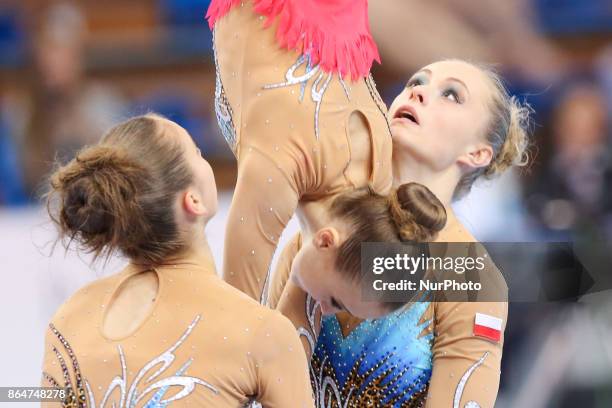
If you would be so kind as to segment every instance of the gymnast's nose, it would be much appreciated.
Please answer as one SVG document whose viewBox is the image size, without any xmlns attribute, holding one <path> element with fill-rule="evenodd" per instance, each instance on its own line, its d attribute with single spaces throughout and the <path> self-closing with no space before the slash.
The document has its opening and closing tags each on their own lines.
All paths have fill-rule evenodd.
<svg viewBox="0 0 612 408">
<path fill-rule="evenodd" d="M 410 99 L 415 101 L 422 105 L 426 105 L 428 101 L 428 95 L 427 97 L 426 87 L 423 85 L 417 85 L 413 87 L 412 87 L 410 91 Z"/>
</svg>

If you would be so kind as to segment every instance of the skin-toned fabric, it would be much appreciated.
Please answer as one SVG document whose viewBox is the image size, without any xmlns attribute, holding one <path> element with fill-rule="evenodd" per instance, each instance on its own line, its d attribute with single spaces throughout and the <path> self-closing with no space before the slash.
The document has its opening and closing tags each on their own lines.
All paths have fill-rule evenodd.
<svg viewBox="0 0 612 408">
<path fill-rule="evenodd" d="M 433 367 L 426 407 L 446 406 L 451 407 L 474 407 L 468 403 L 474 400 L 481 408 L 494 407 L 499 384 L 505 325 L 507 320 L 508 306 L 506 302 L 437 302 L 434 306 L 434 325 L 435 335 L 433 345 Z M 483 313 L 503 320 L 500 342 L 495 342 L 473 335 L 475 313 Z M 465 380 L 465 387 L 460 386 Z"/>
<path fill-rule="evenodd" d="M 322 201 L 343 192 L 370 184 L 378 191 L 385 191 L 390 184 L 391 142 L 385 116 L 386 110 L 370 80 L 352 82 L 321 71 L 302 55 L 279 47 L 275 37 L 277 23 L 266 29 L 266 18 L 253 12 L 250 2 L 235 7 L 215 24 L 215 54 L 217 65 L 216 109 L 221 128 L 238 160 L 238 180 L 227 229 L 224 278 L 256 299 L 268 300 L 293 321 L 309 354 L 314 349 L 310 372 L 318 405 L 357 406 L 369 401 L 375 406 L 424 406 L 428 392 L 435 394 L 428 406 L 464 406 L 466 402 L 482 400 L 482 406 L 495 399 L 499 377 L 499 361 L 503 339 L 496 343 L 472 336 L 475 310 L 468 309 L 457 317 L 445 308 L 458 309 L 464 304 L 424 302 L 375 321 L 354 321 L 353 326 L 344 330 L 336 316 L 321 317 L 312 299 L 288 279 L 293 258 L 299 249 L 299 241 L 294 240 L 282 256 L 269 295 L 261 292 L 267 281 L 267 271 L 281 232 L 296 208 L 305 201 Z M 351 179 L 348 171 L 355 156 L 348 118 L 353 111 L 359 111 L 366 119 L 371 141 L 371 171 L 367 181 Z M 505 319 L 505 312 L 488 307 L 477 311 Z M 482 381 L 470 381 L 472 376 L 485 377 Z M 439 328 L 445 336 L 437 336 Z M 317 336 L 321 341 L 315 346 Z"/>
<path fill-rule="evenodd" d="M 229 215 L 225 239 L 224 280 L 261 302 L 270 263 L 281 233 L 300 203 L 327 199 L 345 191 L 371 185 L 375 191 L 389 190 L 391 183 L 391 138 L 386 117 L 386 109 L 370 77 L 354 81 L 324 71 L 297 52 L 281 48 L 275 38 L 277 23 L 265 29 L 263 18 L 255 13 L 250 2 L 235 7 L 215 23 L 214 36 L 217 77 L 216 108 L 220 126 L 237 159 L 238 167 L 237 183 Z"/>
<path fill-rule="evenodd" d="M 477 407 L 468 403 L 473 400 L 481 407 L 493 407 L 498 389 L 507 310 L 507 302 L 419 302 L 392 313 L 384 318 L 364 321 L 353 317 L 346 313 L 321 317 L 320 312 L 307 304 L 308 296 L 290 281 L 292 259 L 299 250 L 300 237 L 296 235 L 282 253 L 272 278 L 269 302 L 273 305 L 283 282 L 287 282 L 276 308 L 292 320 L 301 337 L 307 355 L 311 356 L 311 379 L 316 398 L 316 405 L 322 407 L 333 401 L 340 406 L 358 404 L 369 398 L 373 398 L 376 406 L 411 407 L 424 406 L 429 408 L 446 407 Z M 501 337 L 498 342 L 474 335 L 474 323 L 477 312 L 502 320 Z M 488 262 L 486 269 L 489 285 L 507 299 L 507 287 L 502 275 L 492 262 Z M 335 385 L 325 387 L 326 379 Z M 324 400 L 319 399 L 324 388 Z"/>
<path fill-rule="evenodd" d="M 302 235 L 298 232 L 284 247 L 278 260 L 275 271 L 271 277 L 266 304 L 272 309 L 276 309 L 290 276 L 292 260 L 300 249 L 302 240 Z"/>
<path fill-rule="evenodd" d="M 42 386 L 69 386 L 77 398 L 81 394 L 89 407 L 110 406 L 114 402 L 116 407 L 162 407 L 165 399 L 177 398 L 170 406 L 239 407 L 255 399 L 266 407 L 313 407 L 312 393 L 308 378 L 307 362 L 291 322 L 279 313 L 264 307 L 221 280 L 216 274 L 212 258 L 207 266 L 167 266 L 155 269 L 159 282 L 159 289 L 151 312 L 133 332 L 121 338 L 109 339 L 102 331 L 105 313 L 123 282 L 142 269 L 132 265 L 116 275 L 97 281 L 80 290 L 59 309 L 47 329 Z M 45 406 L 62 406 L 57 402 Z"/>
</svg>

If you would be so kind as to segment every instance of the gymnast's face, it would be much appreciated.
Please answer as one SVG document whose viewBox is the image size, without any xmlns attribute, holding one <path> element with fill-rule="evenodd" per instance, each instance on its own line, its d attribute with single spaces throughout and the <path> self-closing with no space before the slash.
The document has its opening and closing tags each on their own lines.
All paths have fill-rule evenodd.
<svg viewBox="0 0 612 408">
<path fill-rule="evenodd" d="M 482 153 L 482 149 L 489 150 L 489 146 L 484 137 L 490 115 L 488 106 L 493 94 L 492 82 L 480 68 L 463 61 L 449 60 L 434 63 L 425 67 L 412 76 L 405 88 L 396 98 L 389 109 L 389 116 L 394 148 L 394 157 L 405 157 L 406 154 L 435 171 L 443 171 L 456 164 L 466 171 L 476 166 L 472 159 L 474 154 Z"/>
<path fill-rule="evenodd" d="M 188 164 L 193 174 L 194 179 L 192 184 L 188 189 L 183 198 L 183 207 L 188 212 L 194 214 L 207 221 L 216 214 L 218 206 L 216 184 L 213 171 L 210 165 L 203 157 L 200 150 L 196 145 L 187 131 L 176 123 L 165 119 L 159 119 L 164 121 L 166 128 L 172 137 L 177 137 L 184 150 L 184 157 Z"/>
<path fill-rule="evenodd" d="M 321 229 L 315 234 L 311 240 L 305 240 L 294 260 L 292 266 L 291 278 L 293 282 L 311 295 L 321 306 L 321 310 L 324 315 L 334 314 L 343 311 L 347 312 L 356 317 L 364 319 L 376 318 L 386 315 L 390 311 L 379 302 L 362 301 L 360 280 L 352 281 L 336 268 L 335 263 L 339 248 L 347 235 L 347 227 L 343 221 L 334 221 L 327 226 Z"/>
</svg>

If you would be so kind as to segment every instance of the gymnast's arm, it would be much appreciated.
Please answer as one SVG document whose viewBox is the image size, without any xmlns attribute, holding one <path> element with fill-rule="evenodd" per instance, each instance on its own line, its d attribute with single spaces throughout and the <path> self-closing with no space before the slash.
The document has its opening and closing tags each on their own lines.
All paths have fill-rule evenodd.
<svg viewBox="0 0 612 408">
<path fill-rule="evenodd" d="M 289 279 L 286 285 L 278 305 L 277 309 L 292 322 L 298 333 L 307 357 L 309 358 L 314 351 L 317 339 L 321 326 L 321 309 L 314 299 Z"/>
<path fill-rule="evenodd" d="M 279 258 L 276 268 L 272 276 L 271 281 L 267 304 L 272 308 L 276 308 L 278 310 L 292 322 L 299 335 L 307 357 L 310 358 L 313 351 L 320 328 L 321 318 L 320 307 L 300 288 L 293 283 L 290 279 L 291 269 L 293 261 L 301 246 L 302 235 L 298 232 L 285 247 Z"/>
<path fill-rule="evenodd" d="M 433 370 L 427 398 L 427 408 L 447 407 L 458 408 L 493 407 L 496 399 L 499 383 L 503 341 L 503 333 L 507 317 L 507 302 L 437 302 L 435 306 L 435 333 L 433 352 Z M 474 334 L 475 317 L 477 312 L 502 321 L 501 336 L 497 342 Z"/>
<path fill-rule="evenodd" d="M 276 309 L 278 305 L 286 285 L 290 278 L 291 268 L 293 260 L 301 247 L 302 235 L 298 232 L 284 247 L 278 259 L 274 272 L 270 278 L 270 282 L 266 304 L 272 309 Z"/>
<path fill-rule="evenodd" d="M 288 407 L 305 408 L 314 408 L 314 402 L 309 373 L 308 364 L 292 325 L 287 319 L 275 312 L 272 319 L 269 319 L 259 328 L 254 346 L 254 357 L 256 362 L 258 395 L 256 400 L 267 408 L 284 408 Z"/>
<path fill-rule="evenodd" d="M 265 299 L 263 292 L 272 258 L 282 232 L 291 218 L 298 204 L 299 196 L 293 170 L 288 168 L 288 163 L 280 164 L 256 147 L 243 146 L 235 191 L 228 217 L 226 232 L 224 254 L 224 280 L 261 303 Z"/>
</svg>

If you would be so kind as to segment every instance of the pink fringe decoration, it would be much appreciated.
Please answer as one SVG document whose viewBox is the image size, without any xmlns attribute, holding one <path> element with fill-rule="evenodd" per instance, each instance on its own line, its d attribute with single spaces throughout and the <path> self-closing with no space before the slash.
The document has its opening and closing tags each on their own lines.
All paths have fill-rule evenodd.
<svg viewBox="0 0 612 408">
<path fill-rule="evenodd" d="M 378 50 L 370 32 L 367 11 L 367 0 L 252 0 L 255 12 L 266 17 L 264 27 L 270 27 L 278 16 L 279 24 L 276 37 L 281 47 L 298 51 L 310 56 L 313 65 L 319 64 L 324 71 L 338 73 L 343 77 L 349 76 L 354 80 L 368 76 L 374 60 L 380 63 Z M 240 5 L 241 0 L 212 0 L 206 16 L 208 20 L 210 28 L 234 6 Z"/>
</svg>

